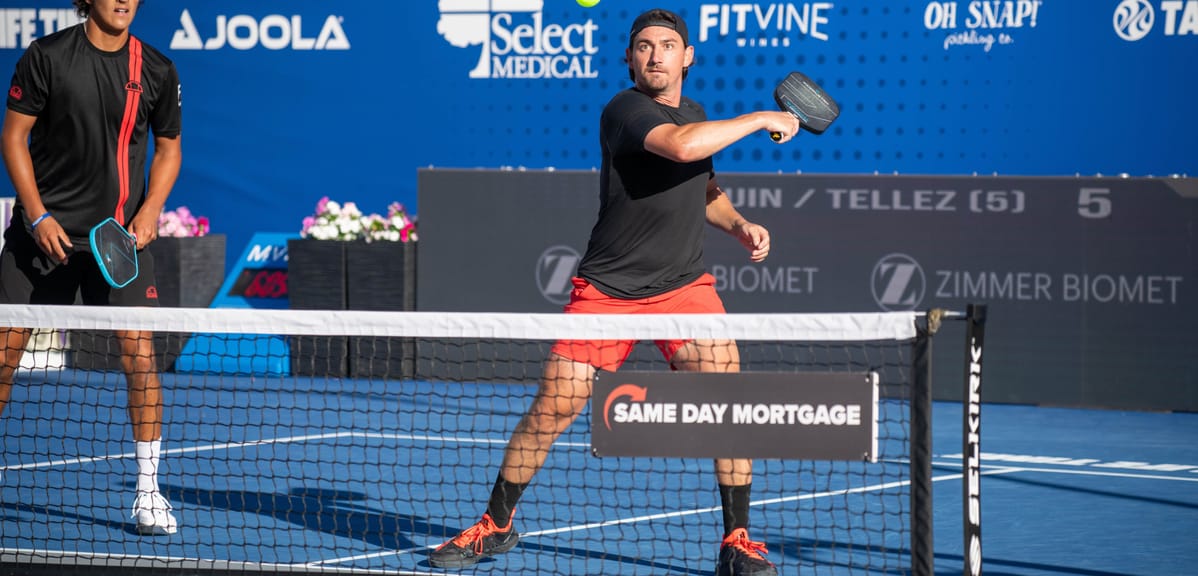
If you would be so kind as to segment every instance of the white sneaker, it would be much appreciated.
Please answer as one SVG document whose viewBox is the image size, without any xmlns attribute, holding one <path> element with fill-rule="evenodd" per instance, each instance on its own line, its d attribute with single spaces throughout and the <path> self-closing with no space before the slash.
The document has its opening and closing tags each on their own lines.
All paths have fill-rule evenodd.
<svg viewBox="0 0 1198 576">
<path fill-rule="evenodd" d="M 170 512 L 172 506 L 159 491 L 152 492 L 139 492 L 133 506 L 132 516 L 136 519 L 136 529 L 139 535 L 167 535 L 176 533 L 178 528 L 176 519 Z"/>
</svg>

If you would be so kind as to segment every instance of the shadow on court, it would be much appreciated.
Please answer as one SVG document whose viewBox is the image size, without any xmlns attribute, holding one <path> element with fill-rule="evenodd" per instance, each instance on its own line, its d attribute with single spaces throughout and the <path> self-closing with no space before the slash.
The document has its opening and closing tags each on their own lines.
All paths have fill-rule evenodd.
<svg viewBox="0 0 1198 576">
<path fill-rule="evenodd" d="M 1067 491 L 1073 493 L 1118 499 L 1126 501 L 1154 504 L 1182 508 L 1198 510 L 1198 504 L 1187 502 L 1135 495 L 1122 492 L 1084 488 L 1071 484 L 1028 479 L 1006 475 L 994 475 L 986 477 L 986 482 L 991 483 L 1005 482 L 1025 486 Z"/>
<path fill-rule="evenodd" d="M 18 512 L 22 512 L 38 516 L 54 517 L 80 524 L 89 524 L 108 528 L 114 531 L 122 531 L 132 535 L 137 535 L 133 521 L 120 522 L 97 518 L 93 516 L 66 512 L 62 510 L 43 505 L 35 505 L 4 502 L 0 504 L 0 508 Z M 27 518 L 6 516 L 0 518 L 0 522 L 27 523 Z"/>
<path fill-rule="evenodd" d="M 301 487 L 294 488 L 285 494 L 236 490 L 203 490 L 163 484 L 161 488 L 165 496 L 172 501 L 236 513 L 253 514 L 290 523 L 304 530 L 353 539 L 388 550 L 407 550 L 424 547 L 409 538 L 409 534 L 436 535 L 448 539 L 467 527 L 452 527 L 428 522 L 426 518 L 413 515 L 389 513 L 361 506 L 369 498 L 360 492 Z M 523 552 L 543 552 L 565 565 L 577 561 L 592 560 L 645 567 L 673 574 L 709 576 L 711 571 L 690 569 L 639 557 L 616 554 L 606 551 L 539 543 L 533 538 L 522 540 L 515 549 L 500 557 L 484 559 L 478 566 L 484 567 L 505 561 L 503 556 L 518 555 Z M 427 556 L 430 550 L 422 550 L 412 554 Z M 426 558 L 418 563 L 423 567 L 429 566 Z M 711 560 L 714 567 L 715 552 Z"/>
<path fill-rule="evenodd" d="M 356 492 L 302 487 L 294 488 L 287 494 L 238 490 L 196 489 L 170 485 L 161 485 L 164 495 L 173 502 L 184 502 L 202 507 L 258 516 L 288 522 L 304 530 L 357 540 L 385 549 L 394 550 L 418 547 L 407 535 L 411 533 L 448 535 L 457 531 L 439 524 L 431 524 L 422 517 L 413 515 L 390 513 L 364 507 L 357 504 L 368 499 L 366 495 Z"/>
<path fill-rule="evenodd" d="M 575 561 L 580 568 L 587 566 L 583 561 L 591 560 L 614 563 L 624 566 L 639 566 L 664 571 L 663 573 L 672 575 L 711 576 L 715 571 L 690 569 L 644 558 L 552 544 L 539 544 L 523 538 L 513 550 L 499 556 L 484 559 L 475 566 L 501 569 L 507 557 L 516 557 L 523 552 L 542 552 L 553 558 L 553 563 L 571 567 Z M 420 562 L 421 567 L 431 567 L 426 559 Z M 526 570 L 531 566 L 525 561 L 522 568 Z M 716 557 L 713 555 L 711 562 L 714 567 Z"/>
<path fill-rule="evenodd" d="M 787 567 L 793 567 L 796 559 L 801 567 L 827 569 L 838 567 L 860 570 L 868 560 L 884 557 L 892 559 L 884 566 L 878 566 L 876 560 L 867 572 L 871 574 L 884 574 L 907 575 L 911 573 L 909 552 L 901 548 L 882 546 L 868 546 L 868 558 L 861 557 L 866 553 L 861 544 L 832 541 L 817 541 L 809 539 L 779 540 L 767 542 L 771 556 L 784 555 L 788 558 Z M 992 576 L 1022 576 L 1031 571 L 1041 574 L 1052 574 L 1086 576 L 1124 576 L 1123 572 L 1111 572 L 1042 563 L 1008 560 L 988 555 L 984 559 L 985 573 Z M 964 559 L 962 555 L 937 553 L 935 574 L 941 576 L 960 575 Z M 838 555 L 845 560 L 835 560 Z M 848 559 L 855 556 L 855 562 Z"/>
<path fill-rule="evenodd" d="M 1126 576 L 1127 572 L 1112 572 L 1081 568 L 1040 563 L 1000 559 L 991 555 L 984 558 L 984 574 L 991 576 L 1024 576 L 1030 571 L 1034 571 L 1039 574 L 1052 574 L 1086 576 Z M 936 554 L 936 559 L 954 560 L 958 566 L 965 560 L 961 555 L 943 554 Z M 946 576 L 959 576 L 962 570 L 958 569 L 937 569 L 935 574 Z"/>
</svg>

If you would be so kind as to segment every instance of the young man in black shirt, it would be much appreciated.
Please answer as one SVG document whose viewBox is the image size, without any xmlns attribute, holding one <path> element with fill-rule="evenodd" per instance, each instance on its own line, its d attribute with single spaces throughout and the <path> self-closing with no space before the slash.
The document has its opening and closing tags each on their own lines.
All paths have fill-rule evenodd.
<svg viewBox="0 0 1198 576">
<path fill-rule="evenodd" d="M 761 262 L 769 253 L 769 233 L 764 227 L 744 219 L 717 185 L 711 156 L 754 132 L 778 132 L 782 143 L 795 137 L 799 122 L 787 112 L 760 111 L 725 120 L 708 121 L 702 107 L 682 94 L 682 82 L 695 58 L 684 20 L 669 11 L 652 9 L 634 20 L 626 56 L 634 86 L 615 95 L 601 115 L 602 168 L 600 174 L 600 212 L 578 272 L 566 313 L 724 313 L 724 308 L 714 288 L 714 278 L 704 270 L 702 247 L 705 224 L 730 234 L 745 246 L 752 261 Z M 511 437 L 483 520 L 433 551 L 430 564 L 447 569 L 469 566 L 485 557 L 510 550 L 519 539 L 511 521 L 519 496 L 543 464 L 552 444 L 586 406 L 595 369 L 617 370 L 635 342 L 564 341 L 556 343 L 546 364 L 539 392 Z M 752 462 L 745 459 L 724 459 L 714 462 L 724 514 L 724 533 L 716 575 L 774 575 L 777 569 L 763 557 L 765 545 L 750 540 L 747 533 Z M 664 341 L 655 343 L 675 370 L 739 372 L 739 354 L 734 341 Z"/>
<path fill-rule="evenodd" d="M 180 83 L 173 62 L 129 33 L 141 0 L 72 0 L 84 23 L 34 41 L 18 62 L 8 94 L 7 109 L 0 138 L 4 162 L 18 197 L 0 260 L 0 304 L 73 304 L 78 293 L 86 305 L 158 306 L 153 259 L 143 248 L 157 237 L 157 221 L 181 167 Z M 128 410 L 133 426 L 139 472 L 133 510 L 137 532 L 155 536 L 176 533 L 178 524 L 159 488 L 157 476 L 161 446 L 162 399 L 150 332 L 117 331 L 128 388 Z M 140 273 L 131 284 L 117 290 L 108 286 L 90 252 L 88 236 L 90 228 L 111 216 L 136 236 Z M 0 374 L 0 411 L 9 400 L 15 372 L 30 337 L 30 329 L 1 328 L 0 343 L 4 353 Z M 154 140 L 154 156 L 146 182 L 146 159 L 151 128 Z"/>
</svg>

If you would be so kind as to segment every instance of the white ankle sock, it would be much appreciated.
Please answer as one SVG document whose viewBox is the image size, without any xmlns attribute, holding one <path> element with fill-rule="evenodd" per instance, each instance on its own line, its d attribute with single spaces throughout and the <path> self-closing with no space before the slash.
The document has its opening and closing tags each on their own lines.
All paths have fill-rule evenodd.
<svg viewBox="0 0 1198 576">
<path fill-rule="evenodd" d="M 138 465 L 137 492 L 154 492 L 159 491 L 157 473 L 159 464 L 161 439 L 147 442 L 136 442 L 136 454 Z"/>
</svg>

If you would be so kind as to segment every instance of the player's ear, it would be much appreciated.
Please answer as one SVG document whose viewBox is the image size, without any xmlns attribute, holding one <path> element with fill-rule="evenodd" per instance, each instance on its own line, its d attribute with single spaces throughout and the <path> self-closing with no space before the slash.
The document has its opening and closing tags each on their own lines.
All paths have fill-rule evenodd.
<svg viewBox="0 0 1198 576">
<path fill-rule="evenodd" d="M 693 65 L 694 55 L 694 45 L 688 45 L 685 50 L 684 65 L 685 68 L 689 68 Z"/>
</svg>

